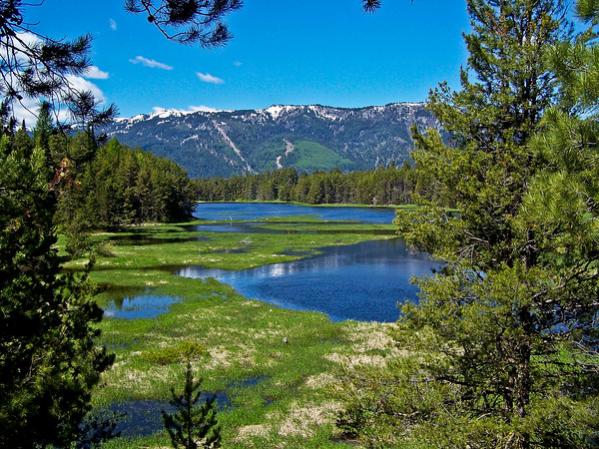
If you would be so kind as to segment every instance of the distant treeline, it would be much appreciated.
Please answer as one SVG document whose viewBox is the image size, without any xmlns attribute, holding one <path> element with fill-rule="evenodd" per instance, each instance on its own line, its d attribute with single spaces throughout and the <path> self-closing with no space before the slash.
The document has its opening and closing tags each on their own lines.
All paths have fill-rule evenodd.
<svg viewBox="0 0 599 449">
<path fill-rule="evenodd" d="M 287 168 L 262 174 L 223 178 L 198 179 L 193 181 L 198 199 L 204 201 L 224 201 L 247 200 L 270 201 L 274 200 L 285 201 L 293 201 L 314 204 L 354 203 L 367 204 L 405 204 L 411 202 L 414 193 L 428 197 L 433 195 L 430 184 L 407 163 L 399 167 L 393 166 L 383 167 L 368 171 L 343 172 L 339 170 L 307 174 L 299 172 L 293 168 Z"/>
<path fill-rule="evenodd" d="M 194 198 L 193 189 L 186 172 L 175 163 L 143 151 L 130 149 L 120 144 L 116 140 L 112 140 L 105 145 L 98 148 L 93 158 L 76 177 L 76 182 L 65 192 L 66 196 L 59 204 L 58 221 L 62 222 L 76 219 L 88 229 L 107 228 L 115 228 L 128 224 L 137 224 L 145 222 L 166 222 L 186 219 L 191 216 Z M 62 167 L 63 170 L 69 171 L 70 167 Z"/>
</svg>

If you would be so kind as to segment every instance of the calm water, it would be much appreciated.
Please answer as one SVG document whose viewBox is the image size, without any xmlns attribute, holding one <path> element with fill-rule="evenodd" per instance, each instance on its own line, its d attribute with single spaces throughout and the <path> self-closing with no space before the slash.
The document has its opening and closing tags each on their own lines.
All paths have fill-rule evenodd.
<svg viewBox="0 0 599 449">
<path fill-rule="evenodd" d="M 131 320 L 132 319 L 141 319 L 154 318 L 167 312 L 172 304 L 179 302 L 179 298 L 169 296 L 152 294 L 150 289 L 138 294 L 133 294 L 117 297 L 110 301 L 104 309 L 104 314 L 106 317 Z"/>
<path fill-rule="evenodd" d="M 164 426 L 161 412 L 173 413 L 175 410 L 169 401 L 153 400 L 132 400 L 115 403 L 105 409 L 101 409 L 96 411 L 99 416 L 103 416 L 114 413 L 119 417 L 116 430 L 123 437 L 134 437 L 151 435 L 164 430 Z M 231 400 L 231 395 L 235 396 L 240 390 L 254 387 L 265 381 L 271 379 L 267 376 L 256 376 L 229 383 L 226 388 L 226 391 L 208 392 L 201 393 L 200 399 L 201 403 L 210 397 L 214 397 L 218 410 L 223 410 L 233 407 Z"/>
<path fill-rule="evenodd" d="M 217 221 L 234 220 L 252 220 L 259 221 L 266 218 L 310 215 L 322 220 L 333 221 L 354 221 L 364 223 L 389 224 L 393 221 L 395 211 L 391 208 L 332 207 L 314 207 L 289 204 L 255 203 L 203 203 L 197 205 L 194 216 L 200 219 Z"/>
<path fill-rule="evenodd" d="M 112 404 L 108 409 L 109 412 L 113 412 L 121 417 L 117 425 L 116 430 L 123 437 L 135 437 L 151 435 L 164 430 L 164 425 L 161 412 L 173 413 L 175 409 L 168 401 L 150 400 L 133 400 Z M 218 392 L 214 394 L 216 406 L 221 410 L 231 405 L 229 398 L 224 392 Z M 209 393 L 202 393 L 200 401 L 204 401 L 213 394 Z"/>
<path fill-rule="evenodd" d="M 362 243 L 357 245 L 329 248 L 321 255 L 293 262 L 269 265 L 242 271 L 229 271 L 196 267 L 189 267 L 179 270 L 177 274 L 191 278 L 202 278 L 213 277 L 232 286 L 245 297 L 262 300 L 288 309 L 318 311 L 326 313 L 331 319 L 338 321 L 347 319 L 388 322 L 395 321 L 399 314 L 397 303 L 416 300 L 418 288 L 410 283 L 412 276 L 429 276 L 438 265 L 425 255 L 408 251 L 400 240 L 383 240 Z"/>
</svg>

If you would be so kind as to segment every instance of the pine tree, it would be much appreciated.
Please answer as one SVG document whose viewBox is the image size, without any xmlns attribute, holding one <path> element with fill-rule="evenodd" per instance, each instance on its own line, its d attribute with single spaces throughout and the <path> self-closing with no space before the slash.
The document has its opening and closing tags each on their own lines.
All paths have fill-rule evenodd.
<svg viewBox="0 0 599 449">
<path fill-rule="evenodd" d="M 54 177 L 56 165 L 54 163 L 50 149 L 50 139 L 55 133 L 55 129 L 51 113 L 51 105 L 47 102 L 43 102 L 40 106 L 36 123 L 33 132 L 33 144 L 44 152 L 46 156 L 46 160 L 48 180 L 49 181 Z"/>
<path fill-rule="evenodd" d="M 0 136 L 0 303 L 0 430 L 0 447 L 22 448 L 45 447 L 49 445 L 65 447 L 76 439 L 81 422 L 89 410 L 91 389 L 99 380 L 100 374 L 110 366 L 112 359 L 96 342 L 98 335 L 95 325 L 102 318 L 102 312 L 90 298 L 85 278 L 62 273 L 57 252 L 53 216 L 56 206 L 55 194 L 49 187 L 47 174 L 46 155 L 42 148 L 33 145 L 24 131 L 12 141 L 7 135 Z"/>
<path fill-rule="evenodd" d="M 187 361 L 184 388 L 182 394 L 177 394 L 174 389 L 171 390 L 172 396 L 170 403 L 176 411 L 172 413 L 162 412 L 164 424 L 174 448 L 194 449 L 201 448 L 208 449 L 219 448 L 221 439 L 220 434 L 220 428 L 217 423 L 216 412 L 215 396 L 211 396 L 206 399 L 202 398 L 200 387 L 203 379 L 194 380 L 191 362 Z"/>
<path fill-rule="evenodd" d="M 49 151 L 49 141 L 50 137 L 54 132 L 54 126 L 50 111 L 51 111 L 51 105 L 47 102 L 43 102 L 40 107 L 37 118 L 36 124 L 33 130 L 33 136 L 34 144 L 45 151 Z"/>
<path fill-rule="evenodd" d="M 419 210 L 399 212 L 397 220 L 401 235 L 412 244 L 446 262 L 446 267 L 432 278 L 419 280 L 420 304 L 405 306 L 395 336 L 398 346 L 410 352 L 376 379 L 365 376 L 353 381 L 369 392 L 355 396 L 339 423 L 348 433 L 363 436 L 372 444 L 405 444 L 409 447 L 462 448 L 596 448 L 596 433 L 599 428 L 599 362 L 596 355 L 599 263 L 597 121 L 573 99 L 578 94 L 596 112 L 597 96 L 590 98 L 588 84 L 598 79 L 593 59 L 556 57 L 581 44 L 572 42 L 561 0 L 468 0 L 468 10 L 472 19 L 472 33 L 465 36 L 473 78 L 464 70 L 461 90 L 453 93 L 445 84 L 431 93 L 430 106 L 453 139 L 447 146 L 437 131 L 416 135 L 417 149 L 414 155 L 417 171 L 439 186 L 440 201 L 422 201 Z M 595 57 L 596 49 L 587 38 L 585 50 Z M 555 74 L 563 73 L 561 86 L 554 84 Z M 447 203 L 456 205 L 457 213 L 443 208 Z M 547 64 L 547 55 L 553 55 L 554 68 Z"/>
</svg>

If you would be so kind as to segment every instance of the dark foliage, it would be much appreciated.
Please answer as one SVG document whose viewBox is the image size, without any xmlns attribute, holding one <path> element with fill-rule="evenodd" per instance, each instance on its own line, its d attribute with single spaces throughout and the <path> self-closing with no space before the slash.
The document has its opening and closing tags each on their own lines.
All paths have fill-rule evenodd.
<svg viewBox="0 0 599 449">
<path fill-rule="evenodd" d="M 278 170 L 261 174 L 226 178 L 197 179 L 193 183 L 199 200 L 212 201 L 257 200 L 264 201 L 292 201 L 315 204 L 354 203 L 379 205 L 394 204 L 405 204 L 411 202 L 415 194 L 430 198 L 434 197 L 434 186 L 416 172 L 409 164 L 405 163 L 400 167 L 390 166 L 368 171 L 342 172 L 338 170 L 308 174 L 298 172 L 292 168 Z"/>
<path fill-rule="evenodd" d="M 381 0 L 363 0 L 363 6 L 365 10 L 369 12 L 373 11 L 377 9 L 381 6 Z"/>
<path fill-rule="evenodd" d="M 174 448 L 195 449 L 201 448 L 206 449 L 212 449 L 219 448 L 221 444 L 220 428 L 217 421 L 216 414 L 215 396 L 211 396 L 204 400 L 200 388 L 203 379 L 194 380 L 191 362 L 188 360 L 184 388 L 181 394 L 177 394 L 174 389 L 171 390 L 172 398 L 170 403 L 176 410 L 172 413 L 162 412 L 164 424 Z"/>
<path fill-rule="evenodd" d="M 99 148 L 91 161 L 81 166 L 75 181 L 62 193 L 57 219 L 58 223 L 67 228 L 74 226 L 85 229 L 114 228 L 129 224 L 137 224 L 145 222 L 170 222 L 188 219 L 191 215 L 193 204 L 193 191 L 186 173 L 174 163 L 139 150 L 131 150 L 121 145 L 114 139 L 107 144 Z M 75 144 L 70 147 L 75 150 Z"/>
<path fill-rule="evenodd" d="M 191 44 L 198 43 L 206 48 L 223 45 L 232 38 L 229 30 L 222 20 L 225 15 L 241 7 L 241 0 L 127 0 L 125 6 L 128 11 L 135 14 L 145 14 L 149 23 L 153 24 L 166 38 L 185 44 Z"/>
<path fill-rule="evenodd" d="M 405 354 L 382 369 L 349 376 L 352 387 L 347 389 L 349 405 L 337 423 L 349 437 L 359 437 L 368 447 L 414 447 L 495 449 L 596 448 L 599 425 L 599 373 L 597 317 L 599 313 L 598 187 L 597 118 L 598 90 L 596 35 L 596 17 L 590 17 L 591 29 L 573 38 L 565 13 L 565 3 L 559 0 L 467 0 L 472 30 L 465 38 L 469 53 L 468 70 L 462 72 L 461 90 L 453 91 L 444 84 L 431 93 L 429 105 L 443 126 L 453 134 L 453 145 L 447 145 L 436 130 L 416 134 L 415 170 L 433 180 L 439 197 L 431 201 L 418 200 L 419 208 L 398 211 L 397 220 L 400 234 L 408 243 L 446 262 L 444 269 L 430 278 L 418 280 L 420 293 L 419 304 L 405 304 L 393 335 Z M 449 214 L 443 205 L 453 203 L 460 213 Z M 584 0 L 583 13 L 597 2 Z"/>
<path fill-rule="evenodd" d="M 102 317 L 102 311 L 90 298 L 90 291 L 84 275 L 73 275 L 62 273 L 59 257 L 55 248 L 56 239 L 53 217 L 57 202 L 55 192 L 49 188 L 47 158 L 43 148 L 35 145 L 24 130 L 19 130 L 14 136 L 0 135 L 0 291 L 0 447 L 21 448 L 44 447 L 50 445 L 65 447 L 76 440 L 82 420 L 90 408 L 91 388 L 98 383 L 100 374 L 111 365 L 113 358 L 96 343 L 99 332 L 95 325 Z"/>
<path fill-rule="evenodd" d="M 99 449 L 108 440 L 119 437 L 120 433 L 117 429 L 118 422 L 125 416 L 113 413 L 96 413 L 92 412 L 85 417 L 79 428 L 77 439 L 74 445 L 74 449 Z"/>
</svg>

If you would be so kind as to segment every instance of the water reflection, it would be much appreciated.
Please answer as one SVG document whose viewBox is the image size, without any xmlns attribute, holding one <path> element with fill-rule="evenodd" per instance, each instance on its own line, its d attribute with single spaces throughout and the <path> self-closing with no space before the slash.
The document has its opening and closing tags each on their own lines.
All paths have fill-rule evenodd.
<svg viewBox="0 0 599 449">
<path fill-rule="evenodd" d="M 130 400 L 132 401 L 121 402 L 113 404 L 107 410 L 123 417 L 118 422 L 116 430 L 123 437 L 138 437 L 151 435 L 164 430 L 164 425 L 161 413 L 163 411 L 170 413 L 176 411 L 169 401 L 151 400 Z M 213 393 L 202 393 L 199 401 L 204 401 L 209 397 L 215 396 L 215 400 L 217 407 L 221 410 L 231 406 L 230 400 L 226 393 L 222 392 Z"/>
<path fill-rule="evenodd" d="M 289 263 L 279 263 L 241 271 L 229 271 L 196 267 L 187 267 L 178 271 L 179 275 L 191 278 L 205 278 L 212 277 L 231 285 L 244 296 L 263 300 L 287 308 L 297 310 L 312 310 L 324 312 L 336 321 L 348 319 L 389 322 L 397 320 L 399 313 L 396 303 L 416 300 L 418 288 L 410 283 L 412 276 L 429 276 L 438 265 L 430 260 L 426 255 L 409 251 L 400 240 L 382 240 L 362 243 L 357 245 L 326 249 L 322 255 Z"/>
<path fill-rule="evenodd" d="M 130 320 L 135 319 L 141 319 L 154 318 L 168 312 L 171 305 L 179 302 L 179 298 L 163 295 L 155 295 L 148 289 L 136 294 L 132 294 L 114 297 L 104 309 L 104 317 Z"/>
<path fill-rule="evenodd" d="M 201 203 L 196 208 L 194 215 L 200 219 L 215 221 L 262 220 L 266 218 L 310 215 L 326 221 L 354 221 L 364 223 L 389 224 L 393 221 L 395 210 L 391 208 L 340 207 L 313 207 L 290 204 L 262 203 L 258 204 L 246 203 Z"/>
<path fill-rule="evenodd" d="M 151 435 L 164 430 L 164 426 L 161 413 L 163 411 L 170 413 L 176 411 L 169 401 L 159 400 L 130 400 L 114 403 L 104 409 L 96 410 L 96 414 L 100 416 L 107 413 L 115 413 L 119 418 L 116 430 L 123 437 L 138 437 Z M 268 376 L 260 375 L 232 382 L 227 385 L 226 391 L 204 392 L 200 395 L 200 403 L 211 397 L 215 397 L 215 404 L 219 410 L 225 410 L 233 407 L 230 394 L 237 395 L 240 390 L 254 387 L 270 378 Z"/>
</svg>

